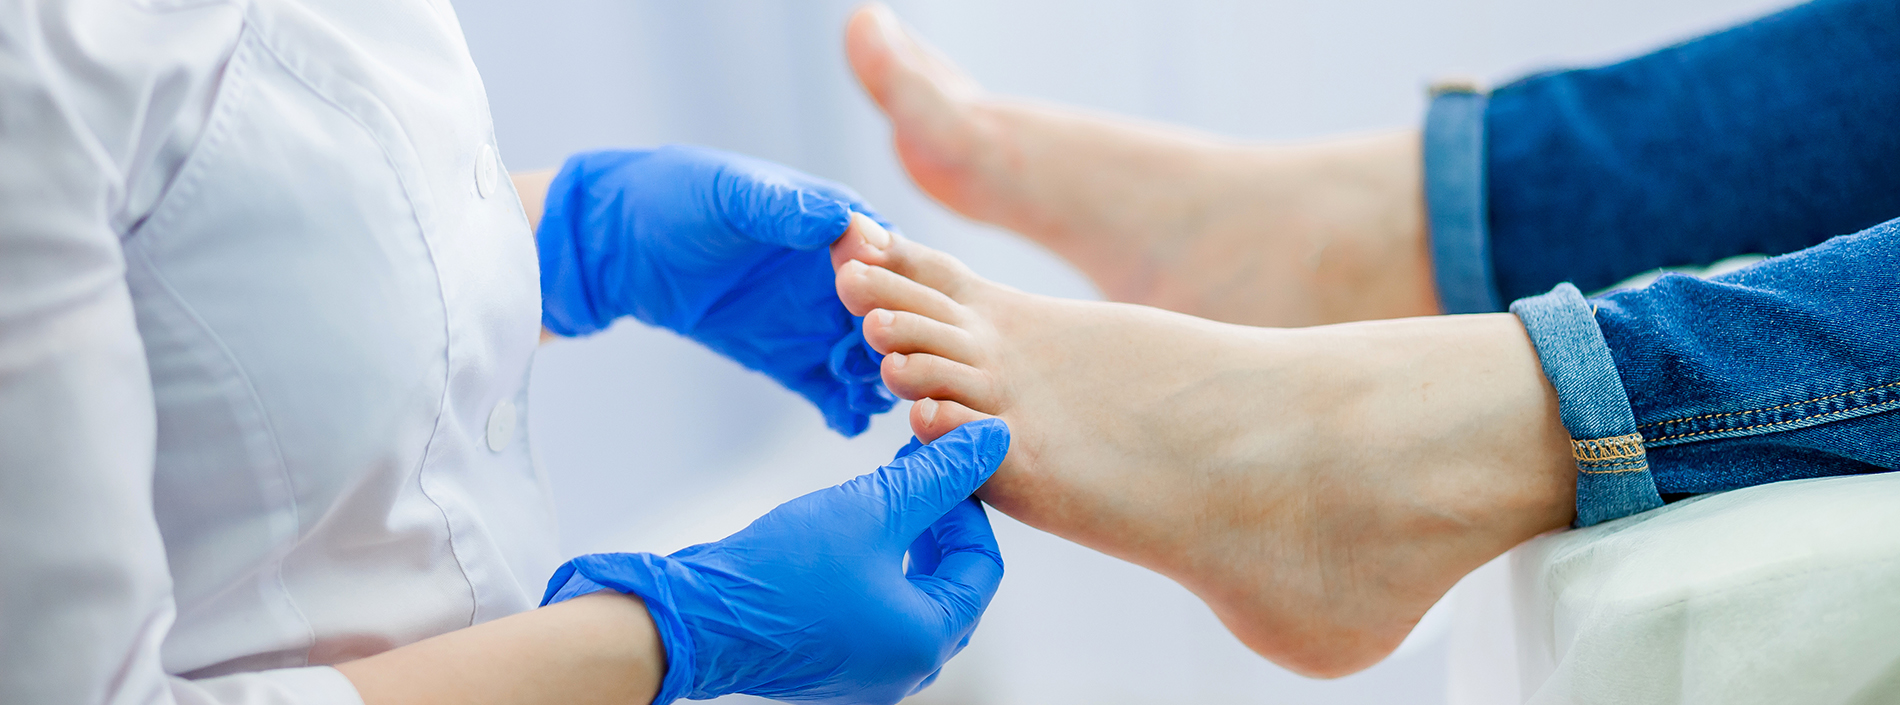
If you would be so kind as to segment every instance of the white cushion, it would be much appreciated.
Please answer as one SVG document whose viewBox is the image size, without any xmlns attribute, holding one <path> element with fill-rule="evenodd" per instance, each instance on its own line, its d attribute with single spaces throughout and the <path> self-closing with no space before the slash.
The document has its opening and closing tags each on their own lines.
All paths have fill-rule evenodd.
<svg viewBox="0 0 1900 705">
<path fill-rule="evenodd" d="M 1450 702 L 1462 705 L 1592 703 L 1900 703 L 1900 473 L 1778 483 L 1700 497 L 1594 527 L 1544 535 L 1474 573 L 1455 591 Z"/>
</svg>

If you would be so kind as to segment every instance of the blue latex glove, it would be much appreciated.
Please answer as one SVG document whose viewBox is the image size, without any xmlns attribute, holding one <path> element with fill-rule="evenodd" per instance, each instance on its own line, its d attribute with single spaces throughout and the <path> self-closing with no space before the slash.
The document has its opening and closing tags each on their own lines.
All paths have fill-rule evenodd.
<svg viewBox="0 0 1900 705">
<path fill-rule="evenodd" d="M 643 598 L 665 644 L 668 670 L 653 704 L 666 705 L 679 698 L 706 699 L 737 692 L 790 701 L 889 705 L 930 684 L 943 664 L 964 647 L 1004 574 L 1001 558 L 985 512 L 971 494 L 992 474 L 1007 452 L 1010 432 L 1000 419 L 969 423 L 927 446 L 907 446 L 907 453 L 877 471 L 788 502 L 728 538 L 661 557 L 653 554 L 595 554 L 563 564 L 550 581 L 544 605 L 606 588 Z M 912 565 L 903 567 L 908 546 Z"/>
<path fill-rule="evenodd" d="M 763 372 L 817 405 L 830 427 L 849 437 L 863 432 L 871 415 L 887 411 L 895 402 L 878 375 L 881 357 L 862 340 L 861 320 L 850 315 L 837 298 L 827 246 L 846 231 L 851 211 L 878 218 L 850 189 L 765 161 L 700 147 L 668 146 L 655 149 L 589 152 L 571 156 L 551 184 L 538 232 L 545 328 L 562 336 L 586 335 L 602 329 L 625 314 L 691 338 L 753 370 Z"/>
</svg>

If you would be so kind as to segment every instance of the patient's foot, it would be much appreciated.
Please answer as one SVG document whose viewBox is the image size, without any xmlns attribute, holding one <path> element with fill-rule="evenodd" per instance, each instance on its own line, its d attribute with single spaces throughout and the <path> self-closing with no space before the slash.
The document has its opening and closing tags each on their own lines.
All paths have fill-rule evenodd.
<svg viewBox="0 0 1900 705">
<path fill-rule="evenodd" d="M 991 96 L 940 54 L 911 37 L 887 8 L 873 5 L 854 15 L 847 29 L 847 52 L 858 77 L 892 122 L 897 154 L 920 187 L 956 212 L 1028 235 L 1079 266 L 1109 297 L 1233 323 L 1288 326 L 1438 313 L 1424 226 L 1418 134 L 1414 131 L 1301 146 L 1246 146 L 1179 129 Z"/>
<path fill-rule="evenodd" d="M 897 395 L 916 400 L 911 420 L 918 435 L 928 440 L 985 413 L 1002 417 L 1012 426 L 1012 449 L 981 495 L 999 509 L 1030 524 L 1173 577 L 1206 601 L 1243 643 L 1278 663 L 1311 676 L 1337 676 L 1367 667 L 1394 649 L 1429 607 L 1461 576 L 1524 539 L 1570 521 L 1575 474 L 1553 397 L 1522 329 L 1509 314 L 1416 319 L 1293 330 L 1251 329 L 1133 305 L 1063 300 L 1031 295 L 983 280 L 946 255 L 903 240 L 861 217 L 833 249 L 839 293 L 852 312 L 866 316 L 864 335 L 885 357 L 883 378 Z"/>
</svg>

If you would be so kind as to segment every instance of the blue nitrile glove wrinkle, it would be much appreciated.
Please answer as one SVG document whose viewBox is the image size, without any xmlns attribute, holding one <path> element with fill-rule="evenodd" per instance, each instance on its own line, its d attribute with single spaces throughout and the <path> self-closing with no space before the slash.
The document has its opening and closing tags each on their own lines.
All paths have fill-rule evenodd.
<svg viewBox="0 0 1900 705">
<path fill-rule="evenodd" d="M 693 546 L 664 557 L 651 554 L 598 554 L 572 559 L 551 578 L 543 603 L 585 594 L 596 584 L 644 599 L 666 650 L 668 667 L 654 705 L 740 693 L 788 701 L 890 705 L 934 682 L 943 664 L 963 649 L 1004 574 L 1002 560 L 983 508 L 971 495 L 995 470 L 1008 451 L 1009 431 L 1002 421 L 993 419 L 968 424 L 925 446 L 913 440 L 893 462 L 872 473 L 788 502 L 725 540 Z"/>
<path fill-rule="evenodd" d="M 886 411 L 896 402 L 873 372 L 881 357 L 864 343 L 860 325 L 837 299 L 827 246 L 846 231 L 854 211 L 884 222 L 850 189 L 768 162 L 700 147 L 669 146 L 654 149 L 587 152 L 571 157 L 551 184 L 537 238 L 541 255 L 544 327 L 562 336 L 588 335 L 627 315 L 687 337 L 773 379 L 817 405 L 831 428 L 851 437 L 868 428 L 869 416 Z"/>
</svg>

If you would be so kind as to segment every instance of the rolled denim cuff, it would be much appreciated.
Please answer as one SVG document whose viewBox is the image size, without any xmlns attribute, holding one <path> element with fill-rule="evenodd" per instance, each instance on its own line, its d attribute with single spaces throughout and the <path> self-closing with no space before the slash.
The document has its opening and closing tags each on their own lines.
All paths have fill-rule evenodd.
<svg viewBox="0 0 1900 705">
<path fill-rule="evenodd" d="M 1523 323 L 1537 351 L 1546 375 L 1558 394 L 1561 419 L 1570 436 L 1578 472 L 1575 527 L 1584 527 L 1655 508 L 1663 504 L 1649 468 L 1646 453 L 1622 379 L 1596 319 L 1594 308 L 1573 285 L 1564 282 L 1548 293 L 1515 301 L 1509 308 Z"/>
<path fill-rule="evenodd" d="M 1436 284 L 1441 305 L 1446 313 L 1483 313 L 1503 310 L 1491 262 L 1486 194 L 1484 116 L 1489 97 L 1469 85 L 1437 86 L 1426 118 L 1423 139 L 1424 184 Z"/>
</svg>

